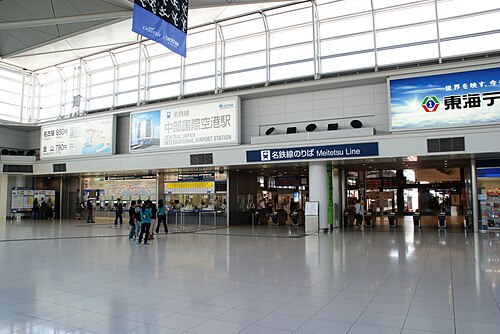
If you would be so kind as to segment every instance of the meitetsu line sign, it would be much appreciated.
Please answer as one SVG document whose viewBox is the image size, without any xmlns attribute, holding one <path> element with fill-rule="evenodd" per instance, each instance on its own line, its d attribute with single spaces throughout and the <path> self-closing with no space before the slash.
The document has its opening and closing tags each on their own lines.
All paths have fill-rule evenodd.
<svg viewBox="0 0 500 334">
<path fill-rule="evenodd" d="M 368 143 L 363 143 L 336 145 L 320 146 L 307 147 L 285 148 L 256 150 L 246 151 L 247 162 L 266 162 L 275 161 L 298 160 L 321 159 L 337 159 L 375 156 L 379 156 L 379 148 L 377 142 L 372 142 Z"/>
</svg>

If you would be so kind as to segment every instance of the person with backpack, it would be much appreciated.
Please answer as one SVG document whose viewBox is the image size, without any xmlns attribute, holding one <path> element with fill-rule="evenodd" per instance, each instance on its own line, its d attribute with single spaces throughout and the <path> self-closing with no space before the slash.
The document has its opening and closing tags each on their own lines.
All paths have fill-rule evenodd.
<svg viewBox="0 0 500 334">
<path fill-rule="evenodd" d="M 141 209 L 140 208 L 141 220 L 141 228 L 137 243 L 139 245 L 141 244 L 143 235 L 145 235 L 144 240 L 144 245 L 148 245 L 149 236 L 149 232 L 151 225 L 151 220 L 152 216 L 151 209 L 151 201 L 147 200 L 148 201 L 145 201 Z"/>
</svg>

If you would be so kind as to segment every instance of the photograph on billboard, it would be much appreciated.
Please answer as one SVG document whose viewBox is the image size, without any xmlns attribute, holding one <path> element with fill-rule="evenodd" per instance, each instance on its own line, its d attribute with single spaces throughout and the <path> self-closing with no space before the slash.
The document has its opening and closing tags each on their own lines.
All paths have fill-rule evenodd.
<svg viewBox="0 0 500 334">
<path fill-rule="evenodd" d="M 240 142 L 239 130 L 240 124 L 240 113 L 239 98 L 235 97 L 220 101 L 208 102 L 201 104 L 175 107 L 152 111 L 131 113 L 130 132 L 130 152 L 135 152 L 146 149 L 173 149 L 181 147 L 200 146 L 234 145 Z"/>
<path fill-rule="evenodd" d="M 160 110 L 156 110 L 154 111 L 140 112 L 131 114 L 130 129 L 130 151 L 153 149 L 160 147 Z"/>
<path fill-rule="evenodd" d="M 410 78 L 394 79 L 389 79 L 391 131 L 407 130 L 419 130 L 437 128 L 492 124 L 500 123 L 500 68 L 487 69 Z"/>
<path fill-rule="evenodd" d="M 97 118 L 76 119 L 69 122 L 68 121 L 55 124 L 43 125 L 41 129 L 41 147 L 40 151 L 41 159 L 60 158 L 72 156 L 107 155 L 113 153 L 114 131 L 114 115 Z"/>
</svg>

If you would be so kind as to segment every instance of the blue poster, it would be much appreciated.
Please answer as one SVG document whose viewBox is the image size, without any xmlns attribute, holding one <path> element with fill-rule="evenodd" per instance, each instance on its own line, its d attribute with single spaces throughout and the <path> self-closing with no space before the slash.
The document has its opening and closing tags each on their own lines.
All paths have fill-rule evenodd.
<svg viewBox="0 0 500 334">
<path fill-rule="evenodd" d="M 320 159 L 331 159 L 350 158 L 372 156 L 379 156 L 379 149 L 377 141 L 371 143 L 363 143 L 307 147 L 289 148 L 269 149 L 248 151 L 246 152 L 247 162 L 265 162 L 276 161 L 297 160 Z"/>
<path fill-rule="evenodd" d="M 186 58 L 186 42 L 188 18 L 188 0 L 135 0 L 134 4 L 132 30 L 133 31 L 151 40 L 153 40 L 165 46 L 174 52 Z"/>
<path fill-rule="evenodd" d="M 160 109 L 155 111 L 141 112 L 131 114 L 131 118 L 130 123 L 131 123 L 130 144 L 130 151 L 160 148 L 160 117 L 161 113 Z"/>
<path fill-rule="evenodd" d="M 390 109 L 391 127 L 392 131 L 405 130 L 418 130 L 436 128 L 491 124 L 500 123 L 500 68 L 488 69 L 411 78 L 390 80 Z"/>
</svg>

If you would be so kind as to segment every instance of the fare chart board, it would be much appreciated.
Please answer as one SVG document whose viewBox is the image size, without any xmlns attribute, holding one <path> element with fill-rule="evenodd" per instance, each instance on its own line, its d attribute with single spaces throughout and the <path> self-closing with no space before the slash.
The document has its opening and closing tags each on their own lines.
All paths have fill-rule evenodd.
<svg viewBox="0 0 500 334">
<path fill-rule="evenodd" d="M 114 115 L 104 117 L 80 119 L 47 125 L 43 125 L 41 131 L 41 159 L 63 158 L 73 156 L 107 155 L 113 153 L 114 131 Z"/>
</svg>

